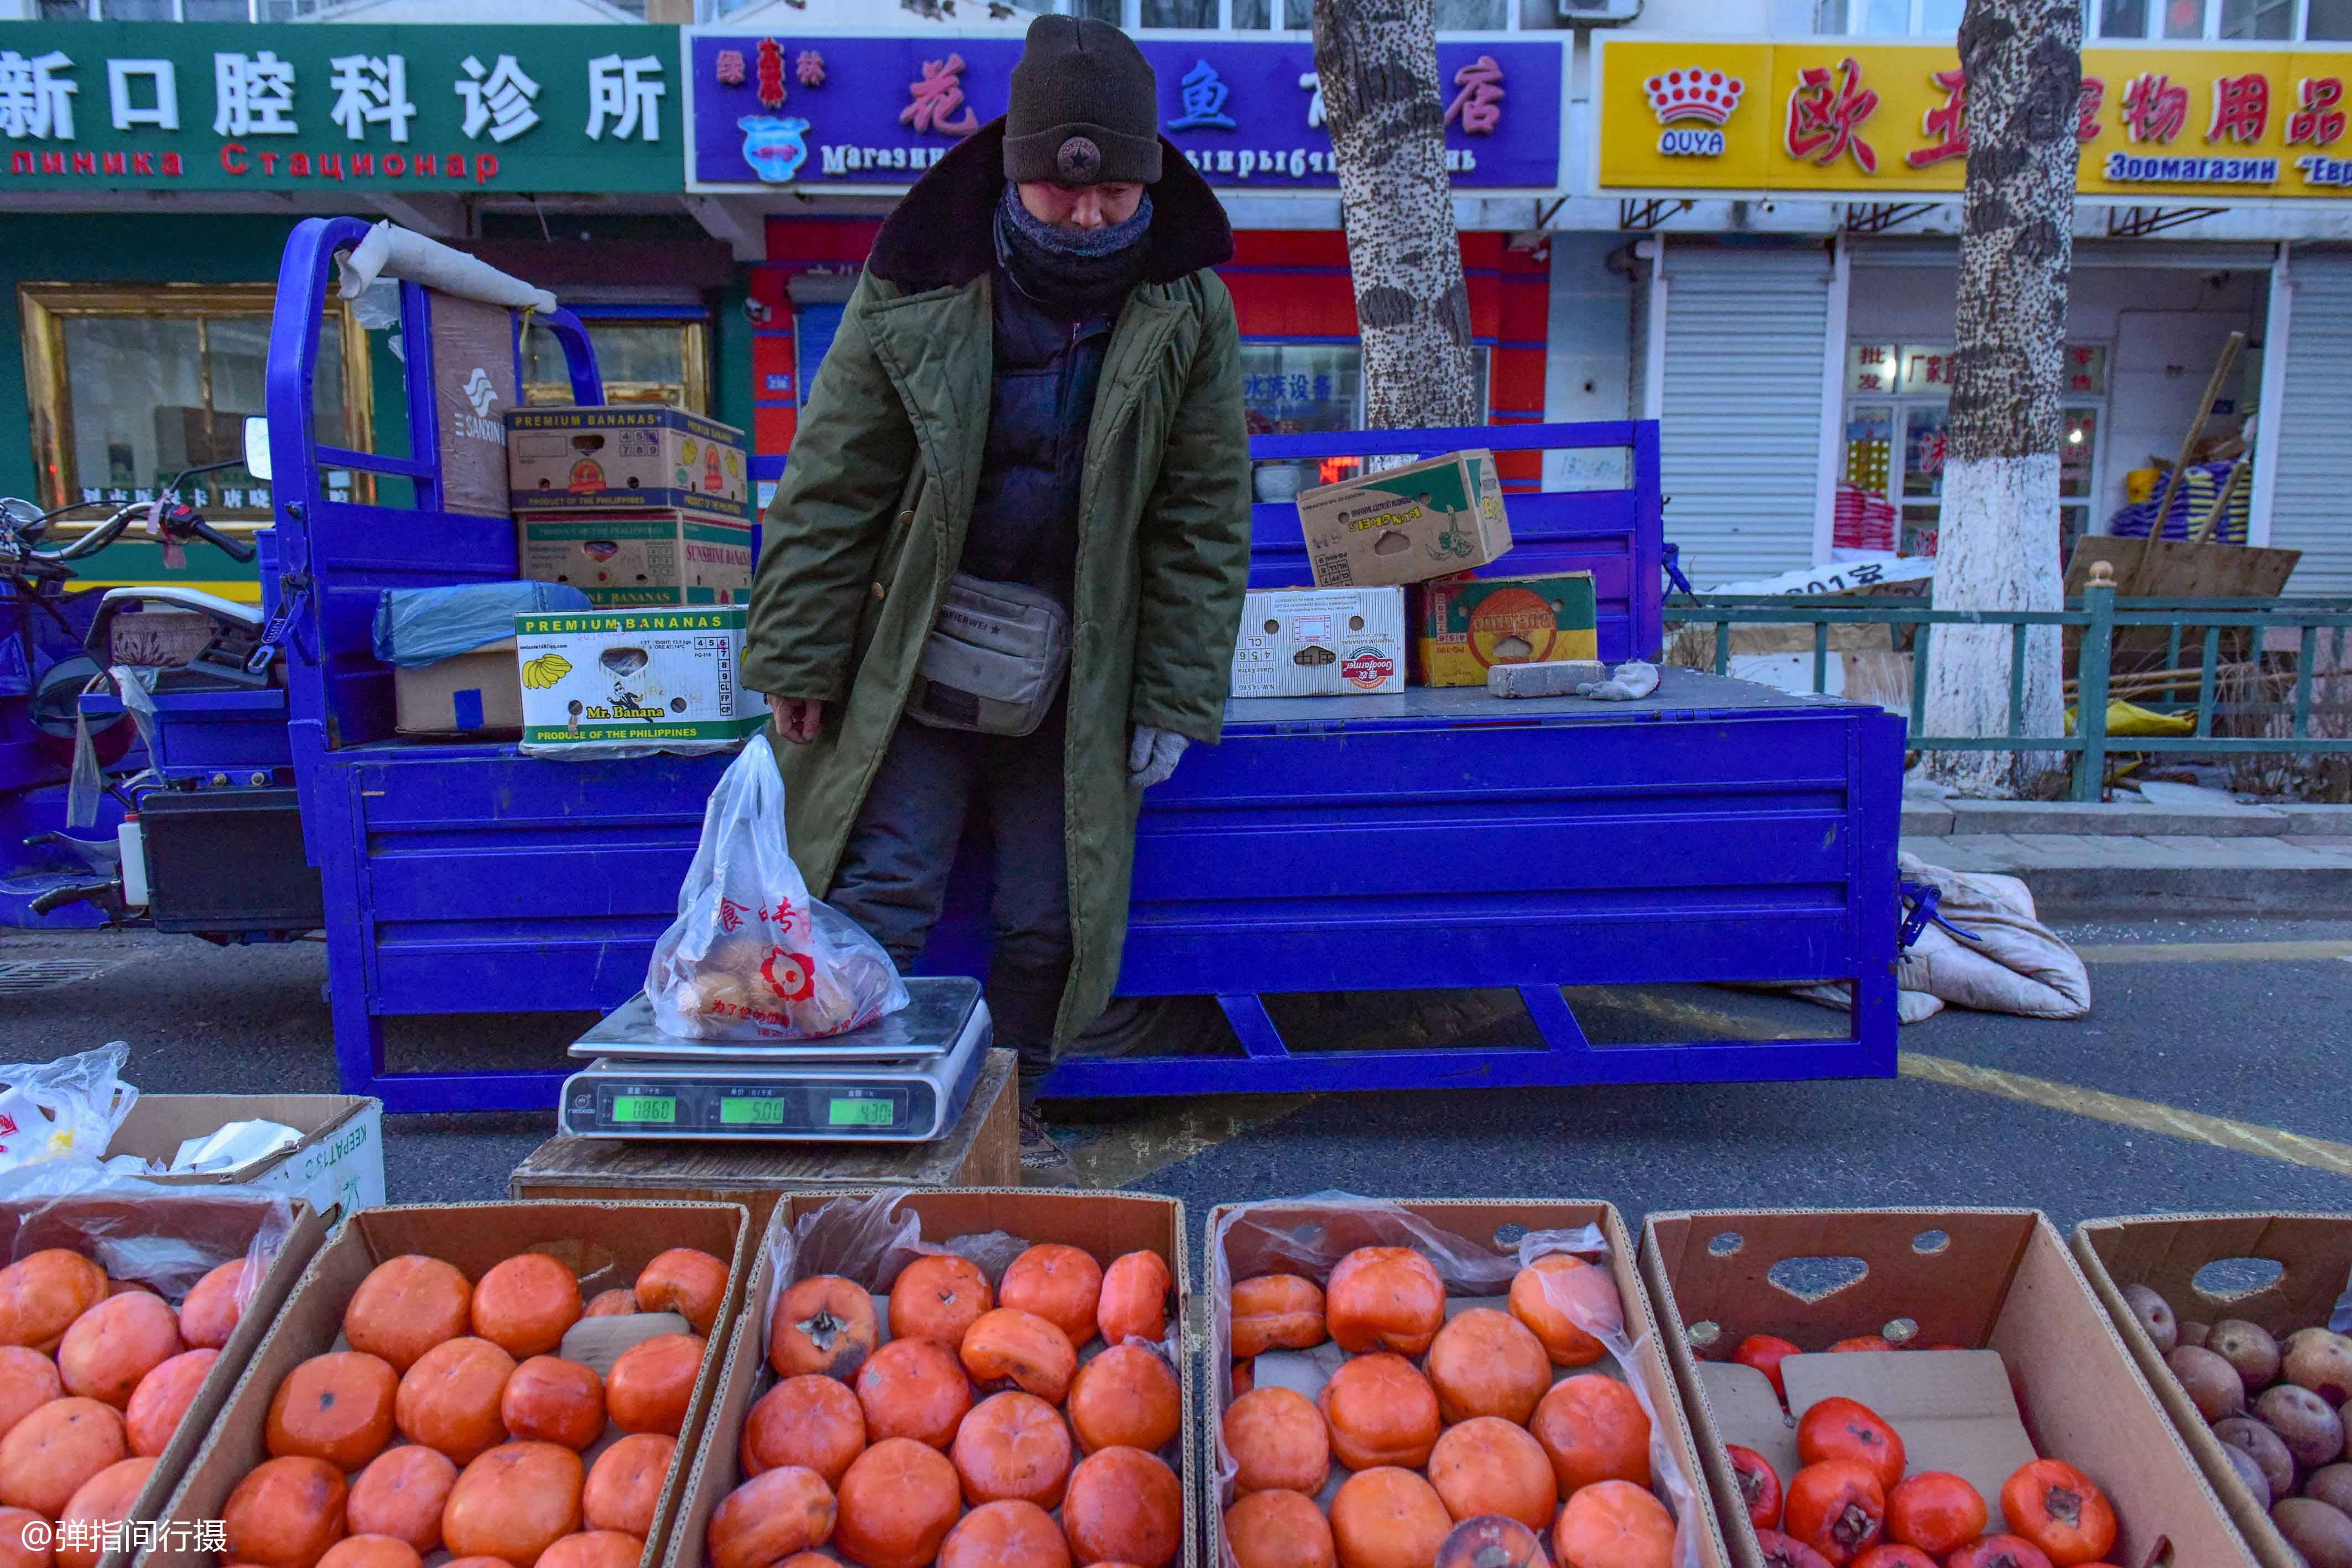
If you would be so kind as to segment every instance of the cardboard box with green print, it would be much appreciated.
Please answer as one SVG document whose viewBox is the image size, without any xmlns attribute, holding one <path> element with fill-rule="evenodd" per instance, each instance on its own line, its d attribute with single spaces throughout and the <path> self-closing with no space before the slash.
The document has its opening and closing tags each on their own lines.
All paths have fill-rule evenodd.
<svg viewBox="0 0 2352 1568">
<path fill-rule="evenodd" d="M 1314 582 L 1318 588 L 1401 586 L 1471 570 L 1499 559 L 1513 543 L 1493 453 L 1480 448 L 1367 473 L 1340 483 L 1302 491 L 1297 497 Z"/>
</svg>

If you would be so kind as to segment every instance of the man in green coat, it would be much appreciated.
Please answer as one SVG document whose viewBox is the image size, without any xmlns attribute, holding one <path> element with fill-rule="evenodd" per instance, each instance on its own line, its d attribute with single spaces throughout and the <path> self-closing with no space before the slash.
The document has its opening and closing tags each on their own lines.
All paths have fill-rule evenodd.
<svg viewBox="0 0 2352 1568">
<path fill-rule="evenodd" d="M 1033 1104 L 1055 1051 L 1102 1014 L 1118 977 L 1138 814 L 1142 790 L 1168 778 L 1187 743 L 1218 739 L 1248 566 L 1249 472 L 1234 306 L 1211 267 L 1231 258 L 1232 233 L 1213 192 L 1158 130 L 1154 74 L 1130 38 L 1106 23 L 1047 15 L 1032 25 L 1004 116 L 969 136 L 924 174 L 884 225 L 815 380 L 767 521 L 741 676 L 772 708 L 792 851 L 810 885 L 870 931 L 903 967 L 921 950 L 938 917 L 968 811 L 978 807 L 992 835 L 994 945 L 987 988 L 999 1042 L 1018 1051 L 1023 1082 L 1024 1165 L 1061 1164 Z M 1019 635 L 1067 643 L 1066 677 L 1046 658 L 983 702 L 946 674 L 1003 628 L 970 632 L 971 605 L 1007 606 Z"/>
</svg>

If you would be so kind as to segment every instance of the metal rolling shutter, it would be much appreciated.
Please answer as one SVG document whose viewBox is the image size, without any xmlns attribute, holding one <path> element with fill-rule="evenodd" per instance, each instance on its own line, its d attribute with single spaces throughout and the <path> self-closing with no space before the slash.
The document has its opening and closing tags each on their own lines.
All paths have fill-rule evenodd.
<svg viewBox="0 0 2352 1568">
<path fill-rule="evenodd" d="M 1702 591 L 1717 582 L 1765 576 L 1813 563 L 1824 354 L 1832 264 L 1819 246 L 1723 247 L 1669 241 L 1664 258 L 1666 294 L 1661 436 L 1665 538 L 1679 545 L 1684 570 Z"/>
<path fill-rule="evenodd" d="M 2305 552 L 2287 587 L 2295 594 L 2352 593 L 2352 515 L 2347 515 L 2346 497 L 2352 492 L 2352 381 L 2345 370 L 2352 361 L 2352 255 L 2296 250 L 2290 262 L 2293 289 L 2282 406 L 2277 412 L 2279 447 L 2272 497 L 2270 543 Z"/>
</svg>

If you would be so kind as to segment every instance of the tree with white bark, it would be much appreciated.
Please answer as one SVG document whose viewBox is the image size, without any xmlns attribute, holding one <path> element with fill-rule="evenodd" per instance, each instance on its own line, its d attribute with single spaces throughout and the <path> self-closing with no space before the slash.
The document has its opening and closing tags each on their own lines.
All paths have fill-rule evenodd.
<svg viewBox="0 0 2352 1568">
<path fill-rule="evenodd" d="M 1362 350 L 1365 424 L 1371 429 L 1481 424 L 1470 319 L 1444 149 L 1444 104 L 1436 58 L 1434 0 L 1314 0 L 1312 17 L 1315 60 L 1337 167 Z"/>
<path fill-rule="evenodd" d="M 2063 607 L 2058 528 L 2063 379 L 2076 171 L 2081 22 L 2078 0 L 1969 0 L 1958 33 L 1969 141 L 1956 312 L 1957 369 L 1950 410 L 1933 605 L 1937 610 L 2054 611 Z M 2013 632 L 2008 625 L 1943 625 L 1929 636 L 1927 732 L 1946 737 L 2008 735 Z M 1929 754 L 1927 774 L 1966 796 L 2002 798 L 2027 793 L 2063 754 L 1940 751 Z M 2060 628 L 2042 625 L 2028 632 L 2021 732 L 2030 737 L 2060 735 L 2063 702 Z"/>
</svg>

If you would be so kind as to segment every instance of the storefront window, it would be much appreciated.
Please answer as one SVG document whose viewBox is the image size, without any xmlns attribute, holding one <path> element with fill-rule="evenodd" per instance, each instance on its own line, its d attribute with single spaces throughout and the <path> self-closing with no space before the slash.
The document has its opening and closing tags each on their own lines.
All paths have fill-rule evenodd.
<svg viewBox="0 0 2352 1568">
<path fill-rule="evenodd" d="M 1141 0 L 1139 14 L 1140 26 L 1149 28 L 1215 28 L 1218 25 L 1218 0 Z"/>
<path fill-rule="evenodd" d="M 2352 0 L 2309 0 L 2305 33 L 2308 39 L 2330 41 L 2352 40 Z"/>
<path fill-rule="evenodd" d="M 1357 343 L 1336 344 L 1261 341 L 1242 343 L 1240 351 L 1248 432 L 1251 435 L 1291 434 L 1356 430 L 1363 425 L 1361 349 Z M 1258 464 L 1260 499 L 1281 498 L 1269 494 L 1269 484 L 1278 487 L 1287 480 L 1280 475 L 1269 481 L 1265 470 L 1297 471 L 1303 486 L 1336 482 L 1359 469 L 1356 458 L 1333 458 L 1312 464 Z M 1473 350 L 1477 407 L 1488 407 L 1489 350 L 1481 344 Z"/>
<path fill-rule="evenodd" d="M 1957 31 L 1964 0 L 1815 0 L 1814 14 L 1815 29 L 1818 33 L 1924 37 L 1949 36 Z"/>
<path fill-rule="evenodd" d="M 2284 40 L 2292 37 L 2295 0 L 2221 0 L 2220 36 L 2225 39 Z"/>
<path fill-rule="evenodd" d="M 698 413 L 708 413 L 709 391 L 706 349 L 707 321 L 697 316 L 691 319 L 591 319 L 584 321 L 602 374 L 608 403 L 661 403 Z M 535 325 L 526 340 L 526 402 L 538 405 L 571 403 L 572 394 L 563 353 L 553 333 Z"/>
<path fill-rule="evenodd" d="M 46 505 L 143 499 L 184 468 L 240 456 L 245 418 L 266 413 L 266 372 L 274 288 L 269 286 L 112 287 L 29 284 L 19 290 L 35 449 Z M 372 439 L 363 333 L 347 333 L 348 319 L 339 305 L 323 320 L 312 411 L 322 441 L 364 450 Z M 271 515 L 268 492 L 240 467 L 205 476 L 187 498 L 215 520 L 265 521 Z M 348 476 L 334 476 L 330 489 L 348 491 Z"/>
<path fill-rule="evenodd" d="M 2169 40 L 2193 40 L 2210 37 L 2234 40 L 2285 40 L 2294 37 L 2297 0 L 2099 0 L 2094 9 L 2097 37 L 2108 39 L 2163 38 Z M 2344 0 L 2310 0 L 2305 36 L 2315 40 L 2340 39 L 2352 35 L 2352 7 Z"/>
<path fill-rule="evenodd" d="M 2060 450 L 2061 555 L 2070 553 L 2077 540 L 2091 530 L 2091 505 L 2095 492 L 2095 459 L 2100 413 L 2097 408 L 2069 405 L 2063 411 L 2063 434 Z"/>
</svg>

